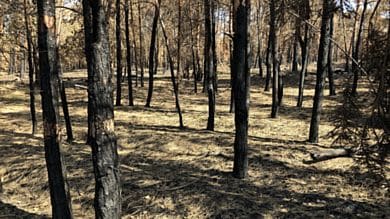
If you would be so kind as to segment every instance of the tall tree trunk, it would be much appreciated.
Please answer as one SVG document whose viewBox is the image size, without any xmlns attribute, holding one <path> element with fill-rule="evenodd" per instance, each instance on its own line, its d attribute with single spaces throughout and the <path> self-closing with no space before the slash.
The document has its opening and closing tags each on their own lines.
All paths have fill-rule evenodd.
<svg viewBox="0 0 390 219">
<path fill-rule="evenodd" d="M 46 164 L 48 173 L 49 185 L 52 209 L 52 218 L 72 218 L 72 212 L 70 195 L 66 177 L 66 170 L 61 152 L 59 125 L 59 115 L 58 100 L 59 92 L 58 87 L 59 77 L 58 73 L 57 52 L 55 21 L 55 0 L 37 0 L 38 16 L 38 25 L 39 61 L 41 81 L 42 108 L 43 116 L 44 142 Z"/>
<path fill-rule="evenodd" d="M 215 76 L 214 72 L 215 68 L 214 67 L 213 44 L 213 38 L 212 34 L 213 30 L 212 23 L 212 16 L 214 16 L 212 9 L 212 5 L 214 0 L 204 0 L 205 22 L 205 35 L 204 58 L 204 69 L 206 80 L 206 84 L 208 95 L 208 102 L 209 100 L 208 106 L 209 116 L 208 114 L 207 130 L 213 131 L 214 129 L 215 102 L 214 78 Z"/>
<path fill-rule="evenodd" d="M 133 13 L 133 2 L 134 1 L 130 0 L 130 17 L 132 26 L 131 30 L 132 30 L 133 41 L 134 51 L 134 57 L 135 75 L 135 86 L 138 87 L 138 58 L 137 47 L 136 40 L 135 27 L 135 23 Z"/>
<path fill-rule="evenodd" d="M 332 96 L 336 95 L 335 87 L 334 83 L 333 66 L 333 43 L 330 39 L 329 46 L 328 59 L 328 63 L 327 70 L 329 85 L 329 95 Z M 334 16 L 332 12 L 330 20 L 330 38 L 333 38 L 334 28 Z"/>
<path fill-rule="evenodd" d="M 122 58 L 121 39 L 121 2 L 120 0 L 116 0 L 116 58 L 117 63 L 116 80 L 117 87 L 116 92 L 116 106 L 121 106 L 121 92 L 122 72 Z"/>
<path fill-rule="evenodd" d="M 193 16 L 191 12 L 190 21 L 190 25 L 191 43 L 191 48 L 192 62 L 194 85 L 194 92 L 197 93 L 197 70 L 196 57 L 196 53 L 194 47 L 195 42 L 193 34 L 193 20 L 192 22 Z"/>
<path fill-rule="evenodd" d="M 231 95 L 230 102 L 230 107 L 229 111 L 230 113 L 234 113 L 235 111 L 234 92 L 234 83 L 233 85 L 234 78 L 233 59 L 233 40 L 235 39 L 231 39 L 229 42 L 229 46 L 230 70 L 230 80 L 231 78 L 230 84 L 231 92 L 230 97 Z M 232 33 L 233 31 L 233 25 L 235 21 L 233 16 L 234 12 L 233 10 L 234 0 L 231 0 L 229 8 L 229 33 Z"/>
<path fill-rule="evenodd" d="M 368 0 L 364 0 L 363 9 L 360 21 L 358 32 L 357 36 L 356 41 L 355 49 L 354 49 L 352 57 L 357 61 L 359 62 L 360 49 L 362 38 L 362 33 L 364 24 L 365 16 L 366 11 L 368 3 Z M 356 62 L 352 62 L 352 71 L 354 75 L 353 83 L 352 88 L 351 94 L 354 95 L 358 94 L 357 93 L 358 82 L 359 74 L 359 67 Z"/>
<path fill-rule="evenodd" d="M 295 73 L 298 71 L 298 39 L 299 35 L 298 28 L 296 28 L 293 41 L 293 46 L 292 63 L 292 72 Z M 296 25 L 299 25 L 300 24 L 296 21 L 298 24 Z M 296 19 L 298 20 L 300 19 Z"/>
<path fill-rule="evenodd" d="M 139 35 L 140 47 L 139 60 L 140 64 L 141 76 L 140 74 L 141 87 L 144 87 L 144 53 L 143 44 L 142 27 L 141 10 L 141 0 L 138 0 L 138 17 Z"/>
<path fill-rule="evenodd" d="M 216 26 L 215 9 L 217 1 L 213 0 L 211 2 L 211 15 L 212 30 L 211 34 L 212 38 L 212 49 L 213 67 L 213 73 L 214 77 L 212 79 L 214 91 L 214 93 L 218 91 L 218 81 L 217 68 L 218 64 L 217 55 L 216 34 Z M 215 98 L 215 93 L 214 95 L 214 100 Z"/>
<path fill-rule="evenodd" d="M 271 64 L 271 41 L 272 41 L 269 34 L 268 37 L 268 39 L 266 53 L 266 72 L 265 87 L 264 91 L 268 91 L 270 90 L 271 72 L 272 65 Z"/>
<path fill-rule="evenodd" d="M 73 140 L 73 135 L 71 121 L 69 111 L 68 104 L 67 100 L 65 87 L 63 81 L 63 74 L 61 65 L 60 60 L 59 52 L 57 51 L 58 68 L 59 76 L 59 80 L 58 84 L 60 93 L 61 101 L 65 122 L 66 129 L 67 135 L 67 140 L 68 142 L 72 142 Z"/>
<path fill-rule="evenodd" d="M 250 74 L 249 39 L 250 9 L 250 0 L 234 0 L 234 24 L 233 28 L 234 34 L 233 66 L 234 76 L 234 84 L 235 112 L 235 129 L 236 127 L 234 146 L 234 155 L 233 176 L 237 178 L 244 178 L 247 176 L 248 166 L 248 126 L 249 106 Z"/>
<path fill-rule="evenodd" d="M 258 7 L 256 19 L 257 19 L 257 38 L 258 44 L 257 53 L 258 59 L 259 75 L 261 79 L 263 77 L 262 60 L 261 48 L 262 44 L 261 29 L 262 16 L 260 16 L 262 8 L 261 5 L 261 0 L 258 0 Z"/>
<path fill-rule="evenodd" d="M 304 38 L 303 40 L 299 40 L 301 48 L 301 62 L 302 62 L 299 77 L 300 75 L 299 84 L 299 90 L 297 103 L 297 107 L 302 107 L 303 103 L 303 97 L 304 90 L 305 78 L 307 74 L 307 68 L 309 60 L 308 61 L 309 55 L 309 27 L 308 23 L 305 22 L 304 29 Z M 305 0 L 304 5 L 304 18 L 306 21 L 311 18 L 310 17 L 310 2 L 307 0 Z"/>
<path fill-rule="evenodd" d="M 272 88 L 272 105 L 271 118 L 276 118 L 279 110 L 279 77 L 279 63 L 277 51 L 278 51 L 278 45 L 276 31 L 276 25 L 277 27 L 276 19 L 276 15 L 275 0 L 271 0 L 270 3 L 270 32 L 269 32 L 271 48 L 272 60 L 272 69 L 273 73 Z"/>
<path fill-rule="evenodd" d="M 178 6 L 178 15 L 177 38 L 177 68 L 176 72 L 178 81 L 179 84 L 181 80 L 181 44 L 181 12 L 182 14 L 181 0 L 177 0 Z"/>
<path fill-rule="evenodd" d="M 167 55 L 170 67 L 171 76 L 171 80 L 173 87 L 175 97 L 175 101 L 176 107 L 179 117 L 179 126 L 180 128 L 184 128 L 184 127 L 181 110 L 179 100 L 179 96 L 178 85 L 175 80 L 174 69 L 174 65 L 170 51 L 169 46 L 169 42 L 168 37 L 165 30 L 165 26 L 160 15 L 160 22 L 163 34 L 165 40 L 165 44 L 167 52 Z"/>
<path fill-rule="evenodd" d="M 95 178 L 95 197 L 94 201 L 95 213 L 95 218 L 106 218 L 115 219 L 121 217 L 121 200 L 119 162 L 117 150 L 117 141 L 114 130 L 113 92 L 112 79 L 112 75 L 110 67 L 110 51 L 108 39 L 107 24 L 102 0 L 91 1 L 85 0 L 83 7 L 87 6 L 91 7 L 92 17 L 92 35 L 90 51 L 86 55 L 91 55 L 90 59 L 92 64 L 92 80 L 89 81 L 91 90 L 93 112 L 92 119 L 93 117 L 94 134 L 91 142 L 93 163 Z M 89 13 L 83 15 L 88 20 Z M 84 9 L 85 12 L 90 10 Z"/>
<path fill-rule="evenodd" d="M 131 50 L 130 35 L 129 24 L 130 26 L 129 17 L 129 0 L 125 0 L 125 25 L 126 45 L 126 52 L 127 70 L 128 90 L 128 105 L 130 106 L 134 106 L 133 94 L 132 81 L 132 66 L 131 59 L 132 61 L 131 54 Z"/>
<path fill-rule="evenodd" d="M 308 37 L 309 33 L 309 28 L 308 24 L 305 24 L 305 27 L 304 40 L 301 46 L 302 50 L 302 64 L 299 76 L 300 76 L 299 83 L 299 92 L 298 96 L 297 107 L 302 107 L 303 103 L 303 98 L 305 79 L 307 72 L 308 61 L 309 45 L 309 41 Z"/>
<path fill-rule="evenodd" d="M 26 31 L 27 45 L 28 60 L 29 78 L 29 84 L 30 104 L 30 109 L 32 125 L 32 132 L 33 136 L 36 133 L 37 129 L 36 109 L 35 108 L 35 99 L 34 78 L 34 68 L 33 61 L 32 40 L 31 33 L 29 25 L 29 20 L 27 10 L 27 0 L 24 0 L 24 18 Z"/>
<path fill-rule="evenodd" d="M 83 7 L 84 27 L 85 55 L 87 64 L 88 86 L 88 105 L 87 109 L 88 119 L 88 124 L 87 139 L 86 143 L 91 145 L 92 141 L 95 137 L 94 136 L 95 133 L 93 121 L 94 107 L 93 109 L 94 102 L 92 90 L 94 88 L 92 87 L 93 83 L 93 74 L 92 51 L 92 40 L 93 36 L 92 23 L 92 13 L 91 8 L 89 4 L 89 0 L 82 0 Z"/>
<path fill-rule="evenodd" d="M 155 10 L 155 14 L 153 19 L 150 45 L 149 56 L 149 86 L 147 99 L 145 107 L 150 107 L 150 105 L 152 98 L 153 91 L 154 75 L 155 74 L 154 69 L 154 63 L 155 59 L 154 57 L 156 49 L 156 44 L 158 21 L 159 16 L 160 12 L 160 1 L 162 0 L 156 0 L 154 4 Z"/>
<path fill-rule="evenodd" d="M 309 141 L 312 143 L 318 143 L 318 133 L 322 108 L 323 92 L 325 80 L 328 61 L 328 57 L 330 38 L 330 22 L 334 8 L 333 1 L 329 0 L 324 0 L 323 5 L 321 27 L 321 31 L 319 49 L 318 55 L 317 74 L 314 101 L 313 105 L 311 122 L 310 127 Z"/>
</svg>

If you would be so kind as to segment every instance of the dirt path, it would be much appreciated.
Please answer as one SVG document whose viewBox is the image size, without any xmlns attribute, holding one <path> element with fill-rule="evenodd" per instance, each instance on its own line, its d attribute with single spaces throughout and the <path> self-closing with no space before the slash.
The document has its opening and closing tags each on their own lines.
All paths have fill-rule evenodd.
<svg viewBox="0 0 390 219">
<path fill-rule="evenodd" d="M 296 109 L 297 80 L 291 76 L 286 79 L 285 96 L 279 119 L 270 119 L 271 92 L 263 92 L 263 81 L 256 77 L 252 81 L 249 143 L 250 147 L 249 164 L 249 178 L 245 180 L 234 179 L 230 174 L 232 168 L 234 132 L 233 115 L 228 113 L 230 92 L 228 74 L 222 74 L 217 99 L 216 132 L 205 131 L 207 120 L 207 97 L 203 94 L 193 94 L 191 81 L 182 81 L 180 96 L 186 129 L 179 130 L 170 81 L 166 76 L 157 78 L 151 108 L 145 108 L 146 88 L 135 88 L 135 107 L 122 106 L 115 109 L 116 131 L 119 140 L 121 160 L 123 209 L 124 218 L 140 217 L 167 218 L 264 218 L 325 218 L 333 217 L 340 218 L 384 218 L 390 215 L 389 199 L 386 188 L 372 190 L 368 187 L 372 182 L 368 174 L 355 167 L 351 159 L 341 158 L 308 166 L 301 161 L 308 156 L 308 152 L 329 147 L 331 140 L 324 137 L 333 127 L 329 119 L 335 106 L 340 101 L 340 97 L 326 97 L 320 131 L 320 146 L 306 143 L 311 111 L 314 75 L 309 75 L 303 109 Z M 50 205 L 42 139 L 42 135 L 31 136 L 30 118 L 28 104 L 28 86 L 0 73 L 0 218 L 13 218 L 17 217 L 42 218 L 50 216 Z M 64 143 L 65 160 L 71 189 L 75 218 L 93 218 L 93 194 L 94 188 L 90 148 L 84 144 L 86 133 L 86 90 L 69 86 L 74 83 L 85 84 L 85 72 L 76 72 L 66 74 L 70 109 L 76 141 L 72 144 Z M 38 121 L 41 121 L 40 100 L 37 93 Z M 123 102 L 127 104 L 126 96 Z"/>
</svg>

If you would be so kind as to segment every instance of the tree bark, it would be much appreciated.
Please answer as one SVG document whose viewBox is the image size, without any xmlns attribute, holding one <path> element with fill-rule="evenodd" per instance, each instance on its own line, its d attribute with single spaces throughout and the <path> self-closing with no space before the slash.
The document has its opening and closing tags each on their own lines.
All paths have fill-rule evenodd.
<svg viewBox="0 0 390 219">
<path fill-rule="evenodd" d="M 352 56 L 355 60 L 359 62 L 360 49 L 362 38 L 362 33 L 364 24 L 365 16 L 366 11 L 368 3 L 368 0 L 364 0 L 363 9 L 360 21 L 358 32 L 357 36 L 356 41 L 355 49 L 353 50 L 353 54 Z M 353 83 L 352 88 L 351 94 L 353 95 L 357 95 L 357 91 L 359 74 L 359 68 L 357 64 L 358 63 L 352 62 L 352 71 L 354 75 Z"/>
<path fill-rule="evenodd" d="M 120 0 L 116 0 L 116 57 L 117 61 L 116 82 L 117 86 L 116 93 L 116 106 L 121 106 L 121 91 L 122 73 L 122 57 L 121 38 L 121 13 L 120 15 L 121 9 L 121 2 Z"/>
<path fill-rule="evenodd" d="M 24 0 L 24 18 L 26 31 L 27 45 L 28 60 L 29 78 L 29 85 L 30 105 L 30 110 L 32 126 L 32 132 L 33 136 L 36 133 L 37 129 L 37 121 L 36 117 L 35 100 L 34 72 L 33 55 L 32 44 L 32 40 L 31 33 L 29 25 L 29 20 L 27 10 L 27 2 L 28 1 Z"/>
<path fill-rule="evenodd" d="M 83 6 L 91 7 L 92 17 L 92 35 L 90 52 L 85 55 L 90 56 L 92 71 L 92 80 L 89 81 L 91 90 L 93 112 L 92 116 L 94 131 L 93 140 L 91 138 L 92 156 L 95 178 L 95 197 L 94 201 L 95 213 L 95 218 L 108 218 L 113 219 L 120 218 L 121 214 L 121 200 L 119 162 L 117 150 L 117 141 L 114 130 L 113 92 L 112 79 L 112 75 L 110 67 L 110 51 L 107 32 L 105 11 L 101 0 L 91 1 L 85 0 Z M 88 14 L 84 14 L 85 19 L 89 20 Z M 87 8 L 83 11 L 89 11 Z"/>
<path fill-rule="evenodd" d="M 205 84 L 207 88 L 208 98 L 208 113 L 209 111 L 207 126 L 207 130 L 213 131 L 214 129 L 215 103 L 215 89 L 214 85 L 215 75 L 214 57 L 213 52 L 214 52 L 213 45 L 213 35 L 212 18 L 214 15 L 212 5 L 214 0 L 204 0 L 205 20 L 205 35 L 204 58 L 204 69 L 206 82 Z"/>
<path fill-rule="evenodd" d="M 130 34 L 129 25 L 130 25 L 129 18 L 129 0 L 125 0 L 125 25 L 126 45 L 126 51 L 127 71 L 128 91 L 128 105 L 130 106 L 134 106 L 133 94 L 132 81 L 132 66 L 131 59 L 132 61 L 131 52 Z"/>
<path fill-rule="evenodd" d="M 271 41 L 270 35 L 268 35 L 268 39 L 266 53 L 266 72 L 265 87 L 264 91 L 270 91 L 271 72 L 272 65 L 271 64 Z"/>
<path fill-rule="evenodd" d="M 309 142 L 314 143 L 318 143 L 318 133 L 322 108 L 323 92 L 325 80 L 328 61 L 328 56 L 330 40 L 330 22 L 333 11 L 334 6 L 331 0 L 325 0 L 323 3 L 320 40 L 318 56 L 317 73 L 314 101 L 312 111 L 312 115 L 310 127 Z"/>
<path fill-rule="evenodd" d="M 175 79 L 174 70 L 174 65 L 169 47 L 169 42 L 168 37 L 165 30 L 165 26 L 161 18 L 161 14 L 160 17 L 160 22 L 163 34 L 165 40 L 165 44 L 167 52 L 167 55 L 170 67 L 171 76 L 171 80 L 173 87 L 175 97 L 175 101 L 176 107 L 179 117 L 179 126 L 180 128 L 184 128 L 184 127 L 181 110 L 179 100 L 179 95 L 178 86 Z"/>
<path fill-rule="evenodd" d="M 41 74 L 41 88 L 43 120 L 45 157 L 48 175 L 53 218 L 72 218 L 72 212 L 70 195 L 66 177 L 66 170 L 61 152 L 59 122 L 59 110 L 58 106 L 59 92 L 58 87 L 59 77 L 58 68 L 55 17 L 55 0 L 37 0 L 38 16 L 38 25 L 39 63 Z"/>
<path fill-rule="evenodd" d="M 336 95 L 335 87 L 334 83 L 333 64 L 333 43 L 331 40 L 329 43 L 328 62 L 327 70 L 329 85 L 329 95 L 332 96 Z M 334 28 L 334 19 L 333 12 L 330 19 L 330 38 L 333 38 Z"/>
<path fill-rule="evenodd" d="M 233 64 L 234 78 L 233 82 L 235 105 L 235 129 L 236 127 L 234 146 L 234 155 L 233 176 L 237 178 L 244 178 L 247 176 L 248 166 L 248 127 L 249 105 L 250 75 L 249 41 L 250 8 L 250 0 L 234 0 L 233 11 L 234 23 L 233 27 L 234 35 Z"/>
<path fill-rule="evenodd" d="M 142 27 L 141 10 L 141 0 L 138 0 L 138 21 L 139 31 L 140 49 L 139 58 L 141 74 L 140 77 L 141 87 L 144 87 L 144 55 L 143 46 L 142 31 Z"/>
<path fill-rule="evenodd" d="M 279 78 L 280 80 L 279 73 L 279 63 L 277 51 L 278 51 L 278 45 L 276 33 L 276 25 L 277 27 L 276 19 L 276 15 L 275 0 L 271 0 L 270 3 L 270 30 L 269 34 L 270 38 L 270 43 L 272 58 L 272 67 L 273 74 L 272 87 L 272 103 L 271 118 L 276 118 L 278 114 L 279 108 L 279 94 L 278 94 L 280 90 L 279 85 Z"/>
<path fill-rule="evenodd" d="M 154 65 L 155 57 L 154 59 L 156 48 L 156 41 L 158 29 L 157 30 L 158 24 L 158 20 L 160 12 L 160 1 L 162 0 L 156 0 L 154 4 L 155 10 L 155 14 L 153 19 L 150 45 L 149 56 L 149 86 L 147 99 L 145 107 L 150 107 L 153 92 L 154 76 L 155 72 L 154 71 L 155 66 Z"/>
</svg>

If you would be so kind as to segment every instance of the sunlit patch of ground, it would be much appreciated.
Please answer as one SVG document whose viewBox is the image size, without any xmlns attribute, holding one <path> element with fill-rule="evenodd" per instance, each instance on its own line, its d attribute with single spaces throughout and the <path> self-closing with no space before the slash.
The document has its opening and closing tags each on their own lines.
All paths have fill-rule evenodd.
<svg viewBox="0 0 390 219">
<path fill-rule="evenodd" d="M 324 137 L 333 127 L 330 118 L 336 104 L 340 104 L 340 95 L 333 97 L 326 96 L 320 130 L 320 145 L 307 144 L 315 77 L 314 73 L 308 75 L 303 109 L 296 108 L 297 76 L 290 75 L 285 78 L 284 101 L 277 119 L 270 119 L 271 92 L 263 92 L 264 80 L 255 75 L 252 79 L 249 139 L 249 178 L 242 181 L 231 177 L 234 134 L 233 114 L 229 114 L 230 93 L 228 73 L 221 73 L 217 101 L 217 109 L 214 132 L 206 131 L 207 115 L 207 98 L 205 94 L 193 92 L 192 81 L 183 80 L 180 86 L 180 99 L 186 129 L 179 129 L 169 75 L 158 74 L 155 83 L 155 89 L 151 108 L 144 108 L 147 88 L 134 87 L 136 107 L 127 107 L 127 91 L 124 87 L 123 106 L 115 108 L 115 121 L 121 160 L 123 212 L 124 218 L 142 217 L 217 218 L 227 218 L 248 217 L 252 218 L 273 217 L 326 218 L 330 217 L 343 218 L 357 217 L 366 218 L 381 218 L 390 215 L 388 191 L 384 188 L 373 189 L 368 186 L 372 180 L 366 172 L 356 167 L 351 159 L 342 158 L 305 166 L 302 161 L 310 152 L 330 147 L 332 140 Z M 51 213 L 42 139 L 40 97 L 37 91 L 37 101 L 39 128 L 37 135 L 31 136 L 28 89 L 26 78 L 23 84 L 11 76 L 0 73 L 0 190 L 0 218 L 13 218 L 17 217 L 38 218 L 49 217 Z M 87 91 L 73 84 L 86 85 L 86 73 L 81 71 L 64 74 L 75 139 L 71 144 L 63 142 L 64 151 L 72 197 L 75 218 L 93 218 L 93 195 L 94 187 L 90 147 L 85 145 L 87 113 Z M 65 141 L 65 127 L 62 131 Z"/>
</svg>

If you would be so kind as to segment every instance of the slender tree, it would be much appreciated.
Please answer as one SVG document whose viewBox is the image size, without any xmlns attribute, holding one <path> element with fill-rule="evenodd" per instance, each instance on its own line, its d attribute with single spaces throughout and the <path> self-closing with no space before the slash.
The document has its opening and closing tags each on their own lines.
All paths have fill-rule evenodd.
<svg viewBox="0 0 390 219">
<path fill-rule="evenodd" d="M 215 90 L 214 86 L 215 74 L 214 70 L 215 70 L 214 66 L 213 45 L 213 36 L 212 18 L 214 15 L 212 8 L 212 0 L 204 0 L 205 24 L 205 35 L 204 58 L 204 69 L 206 82 L 205 84 L 207 88 L 208 98 L 209 103 L 208 104 L 209 113 L 207 125 L 207 130 L 213 131 L 214 129 L 215 101 Z"/>
<path fill-rule="evenodd" d="M 128 105 L 130 106 L 134 106 L 133 94 L 132 81 L 132 65 L 131 60 L 132 62 L 131 51 L 130 35 L 129 24 L 130 26 L 129 17 L 129 0 L 125 0 L 125 25 L 126 45 L 126 53 L 127 69 L 128 89 Z"/>
<path fill-rule="evenodd" d="M 327 72 L 329 84 L 329 95 L 332 96 L 336 95 L 335 87 L 334 83 L 333 68 L 333 49 L 334 49 L 332 40 L 331 42 L 330 40 L 329 44 L 328 61 Z M 332 12 L 330 20 L 330 38 L 333 38 L 334 30 L 334 16 Z"/>
<path fill-rule="evenodd" d="M 234 76 L 233 83 L 235 103 L 235 129 L 236 127 L 234 146 L 234 158 L 233 175 L 237 178 L 245 178 L 247 175 L 248 163 L 248 159 L 247 155 L 248 151 L 248 124 L 249 104 L 250 72 L 249 41 L 250 8 L 250 0 L 234 0 L 233 11 L 234 22 L 233 29 L 234 33 L 233 66 Z"/>
<path fill-rule="evenodd" d="M 140 77 L 141 87 L 144 87 L 144 54 L 143 41 L 142 26 L 141 9 L 141 0 L 138 0 L 138 19 L 139 37 L 139 49 L 140 51 L 139 56 L 139 60 L 141 73 Z"/>
<path fill-rule="evenodd" d="M 318 133 L 322 108 L 323 92 L 325 80 L 328 61 L 328 56 L 330 40 L 330 27 L 331 19 L 334 8 L 334 4 L 333 0 L 324 0 L 323 3 L 320 41 L 318 53 L 317 75 L 314 100 L 312 112 L 312 116 L 310 126 L 309 142 L 314 143 L 318 143 Z"/>
<path fill-rule="evenodd" d="M 362 39 L 362 34 L 365 18 L 367 8 L 368 4 L 368 0 L 364 0 L 363 6 L 363 10 L 360 19 L 359 27 L 357 35 L 356 40 L 355 48 L 354 48 L 352 57 L 356 60 L 359 60 L 360 50 Z M 357 63 L 353 62 L 352 63 L 352 71 L 354 75 L 353 83 L 352 87 L 352 91 L 351 94 L 356 96 L 357 92 L 359 73 L 360 72 Z"/>
<path fill-rule="evenodd" d="M 300 36 L 299 39 L 301 50 L 301 69 L 299 75 L 300 79 L 299 80 L 299 91 L 298 96 L 297 107 L 302 107 L 303 102 L 303 98 L 305 79 L 307 72 L 309 49 L 309 25 L 307 22 L 310 18 L 310 4 L 309 0 L 304 0 L 301 8 L 303 8 L 303 12 L 301 16 L 303 16 L 304 20 L 304 36 L 303 41 Z"/>
<path fill-rule="evenodd" d="M 58 68 L 55 17 L 55 0 L 37 0 L 38 16 L 38 28 L 39 62 L 41 81 L 41 87 L 44 139 L 44 143 L 46 163 L 48 173 L 49 185 L 52 209 L 52 218 L 72 218 L 72 212 L 70 195 L 69 191 L 69 187 L 66 180 L 66 171 L 61 152 L 59 125 L 59 110 L 58 106 L 59 92 L 58 87 L 59 77 Z"/>
<path fill-rule="evenodd" d="M 184 128 L 183 120 L 180 105 L 179 98 L 179 94 L 178 85 L 176 82 L 176 81 L 174 73 L 174 65 L 170 50 L 169 45 L 169 40 L 167 34 L 165 30 L 165 26 L 163 21 L 161 18 L 161 14 L 159 19 L 165 42 L 166 49 L 167 53 L 167 56 L 170 68 L 171 76 L 171 80 L 173 87 L 173 92 L 174 90 L 176 108 L 179 116 L 179 126 L 180 128 Z"/>
<path fill-rule="evenodd" d="M 117 63 L 116 80 L 117 87 L 116 94 L 116 106 L 120 106 L 121 104 L 121 91 L 122 71 L 122 57 L 121 38 L 121 2 L 120 0 L 116 0 L 116 59 Z"/>
<path fill-rule="evenodd" d="M 35 106 L 35 97 L 34 92 L 35 94 L 34 83 L 34 72 L 33 57 L 32 42 L 31 31 L 29 25 L 29 20 L 27 10 L 27 2 L 28 1 L 24 0 L 24 18 L 26 31 L 27 45 L 27 49 L 29 72 L 29 84 L 30 104 L 30 109 L 32 125 L 32 132 L 33 136 L 36 133 L 37 127 L 36 111 Z"/>
<path fill-rule="evenodd" d="M 110 51 L 108 39 L 107 24 L 105 13 L 103 5 L 103 0 L 97 0 L 91 1 L 87 0 L 83 0 L 83 6 L 92 8 L 89 10 L 84 8 L 84 12 L 90 11 L 92 16 L 92 32 L 90 42 L 92 47 L 85 47 L 91 50 L 85 54 L 92 56 L 88 58 L 91 62 L 92 77 L 89 81 L 91 90 L 91 100 L 93 109 L 92 114 L 93 129 L 94 133 L 91 140 L 92 156 L 95 178 L 95 197 L 94 201 L 95 213 L 96 218 L 108 218 L 113 219 L 120 218 L 121 214 L 121 198 L 120 183 L 119 162 L 117 150 L 117 141 L 114 130 L 113 92 L 112 79 L 112 75 L 110 67 Z M 84 14 L 84 19 L 90 20 L 90 14 Z"/>
<path fill-rule="evenodd" d="M 150 105 L 152 98 L 153 90 L 154 78 L 154 74 L 157 72 L 154 72 L 155 66 L 154 67 L 155 61 L 155 56 L 157 56 L 156 51 L 156 43 L 158 28 L 158 20 L 160 12 L 160 1 L 162 0 L 156 0 L 154 4 L 155 10 L 154 18 L 153 19 L 150 45 L 149 56 L 149 86 L 147 99 L 145 107 L 150 107 Z"/>
<path fill-rule="evenodd" d="M 276 16 L 277 14 L 275 4 L 275 0 L 271 0 L 270 3 L 270 29 L 269 33 L 270 43 L 272 58 L 272 70 L 273 74 L 272 83 L 272 109 L 271 116 L 272 118 L 276 118 L 278 113 L 280 104 L 279 105 L 280 98 L 279 93 L 280 89 L 279 76 L 279 63 L 277 51 L 278 51 L 278 45 L 276 31 L 277 22 L 276 21 Z"/>
</svg>

